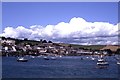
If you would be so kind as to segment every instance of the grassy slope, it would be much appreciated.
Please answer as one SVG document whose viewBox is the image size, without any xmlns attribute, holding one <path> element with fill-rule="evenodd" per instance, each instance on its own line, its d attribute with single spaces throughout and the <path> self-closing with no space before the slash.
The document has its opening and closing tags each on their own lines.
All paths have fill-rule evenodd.
<svg viewBox="0 0 120 80">
<path fill-rule="evenodd" d="M 71 45 L 74 47 L 78 48 L 81 47 L 79 48 L 91 49 L 100 49 L 106 46 L 104 45 Z"/>
<path fill-rule="evenodd" d="M 106 46 L 107 45 L 83 45 L 71 44 L 71 46 L 75 48 L 79 48 L 92 49 L 100 49 Z M 61 45 L 66 46 L 70 45 L 70 44 L 66 44 L 62 43 Z"/>
</svg>

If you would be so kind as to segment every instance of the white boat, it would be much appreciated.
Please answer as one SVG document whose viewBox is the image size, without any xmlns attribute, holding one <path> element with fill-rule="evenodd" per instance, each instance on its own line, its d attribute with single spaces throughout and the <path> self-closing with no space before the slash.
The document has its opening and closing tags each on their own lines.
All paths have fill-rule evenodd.
<svg viewBox="0 0 120 80">
<path fill-rule="evenodd" d="M 46 60 L 49 60 L 49 57 L 46 56 L 42 57 Z"/>
<path fill-rule="evenodd" d="M 120 65 L 120 55 L 115 55 L 115 59 L 117 60 L 117 64 Z"/>
<path fill-rule="evenodd" d="M 88 59 L 90 57 L 85 57 Z"/>
<path fill-rule="evenodd" d="M 56 60 L 56 57 L 54 56 L 44 56 L 43 58 L 46 60 Z"/>
<path fill-rule="evenodd" d="M 95 58 L 94 57 L 91 58 L 94 62 Z"/>
<path fill-rule="evenodd" d="M 56 60 L 56 57 L 51 57 L 52 60 Z"/>
<path fill-rule="evenodd" d="M 89 57 L 92 58 L 90 59 L 94 61 L 95 59 L 95 57 L 94 56 Z"/>
<path fill-rule="evenodd" d="M 25 57 L 21 57 L 16 60 L 19 62 L 27 62 L 29 60 L 24 58 Z"/>
<path fill-rule="evenodd" d="M 63 55 L 58 56 L 61 58 L 62 56 Z"/>
<path fill-rule="evenodd" d="M 118 61 L 117 64 L 120 65 L 120 61 Z"/>
<path fill-rule="evenodd" d="M 35 56 L 30 56 L 30 58 L 35 58 Z"/>
<path fill-rule="evenodd" d="M 109 65 L 109 63 L 102 58 L 101 58 L 99 59 L 98 60 L 97 65 L 102 65 L 100 66 Z"/>
</svg>

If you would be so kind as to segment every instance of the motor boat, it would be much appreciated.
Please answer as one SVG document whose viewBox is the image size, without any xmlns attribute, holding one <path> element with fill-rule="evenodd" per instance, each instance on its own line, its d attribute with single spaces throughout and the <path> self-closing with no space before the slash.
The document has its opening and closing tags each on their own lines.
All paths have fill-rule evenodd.
<svg viewBox="0 0 120 80">
<path fill-rule="evenodd" d="M 116 58 L 117 61 L 117 64 L 120 65 L 120 56 L 118 55 L 114 57 Z"/>
<path fill-rule="evenodd" d="M 19 62 L 27 62 L 29 60 L 23 57 L 19 57 L 17 60 Z"/>
<path fill-rule="evenodd" d="M 52 60 L 56 60 L 56 57 L 51 57 Z"/>
<path fill-rule="evenodd" d="M 118 61 L 117 64 L 120 65 L 120 61 Z"/>
<path fill-rule="evenodd" d="M 63 55 L 58 56 L 61 58 L 62 56 Z"/>
<path fill-rule="evenodd" d="M 108 66 L 98 65 L 100 66 L 98 66 L 95 68 L 104 69 L 108 67 Z"/>
<path fill-rule="evenodd" d="M 93 60 L 94 62 L 95 58 L 94 56 L 93 56 L 91 56 L 91 60 Z"/>
<path fill-rule="evenodd" d="M 56 60 L 56 57 L 54 56 L 44 56 L 43 58 L 46 60 Z"/>
<path fill-rule="evenodd" d="M 49 60 L 49 57 L 46 56 L 42 57 L 46 60 Z"/>
<path fill-rule="evenodd" d="M 94 62 L 95 58 L 94 57 L 91 58 Z"/>
<path fill-rule="evenodd" d="M 98 59 L 97 65 L 104 66 L 105 65 L 109 65 L 109 63 L 102 58 Z"/>
<path fill-rule="evenodd" d="M 97 65 L 98 65 L 97 68 L 102 69 L 107 68 L 109 64 L 109 63 L 102 58 L 100 58 L 99 60 L 98 58 Z"/>
</svg>

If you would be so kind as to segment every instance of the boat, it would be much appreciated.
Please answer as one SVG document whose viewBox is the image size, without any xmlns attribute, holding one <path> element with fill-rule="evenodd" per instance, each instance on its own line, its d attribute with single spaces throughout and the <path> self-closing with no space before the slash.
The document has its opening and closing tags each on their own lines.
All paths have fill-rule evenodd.
<svg viewBox="0 0 120 80">
<path fill-rule="evenodd" d="M 94 57 L 91 58 L 94 62 L 95 58 Z"/>
<path fill-rule="evenodd" d="M 83 60 L 82 56 L 80 59 Z"/>
<path fill-rule="evenodd" d="M 42 57 L 46 60 L 49 60 L 49 57 L 46 56 Z"/>
<path fill-rule="evenodd" d="M 116 55 L 115 58 L 117 61 L 117 65 L 120 65 L 120 55 Z"/>
<path fill-rule="evenodd" d="M 62 56 L 63 55 L 58 56 L 61 58 Z"/>
<path fill-rule="evenodd" d="M 100 65 L 95 68 L 103 69 L 107 68 L 107 66 Z"/>
<path fill-rule="evenodd" d="M 104 66 L 105 65 L 109 65 L 107 61 L 106 62 L 103 58 L 99 58 L 101 59 L 98 59 L 97 65 Z"/>
<path fill-rule="evenodd" d="M 90 57 L 85 57 L 88 59 Z"/>
<path fill-rule="evenodd" d="M 120 61 L 118 61 L 117 64 L 120 65 Z"/>
<path fill-rule="evenodd" d="M 118 55 L 116 55 L 115 58 L 118 62 L 120 60 L 120 56 Z"/>
<path fill-rule="evenodd" d="M 56 57 L 54 56 L 44 56 L 43 58 L 46 60 L 56 60 Z"/>
<path fill-rule="evenodd" d="M 94 56 L 93 56 L 91 56 L 91 60 L 93 60 L 94 62 L 95 58 Z"/>
<path fill-rule="evenodd" d="M 23 57 L 21 57 L 16 60 L 19 62 L 27 62 L 29 60 Z"/>
<path fill-rule="evenodd" d="M 30 58 L 35 58 L 35 56 L 30 56 Z"/>
<path fill-rule="evenodd" d="M 52 60 L 56 60 L 56 57 L 51 57 Z"/>
</svg>

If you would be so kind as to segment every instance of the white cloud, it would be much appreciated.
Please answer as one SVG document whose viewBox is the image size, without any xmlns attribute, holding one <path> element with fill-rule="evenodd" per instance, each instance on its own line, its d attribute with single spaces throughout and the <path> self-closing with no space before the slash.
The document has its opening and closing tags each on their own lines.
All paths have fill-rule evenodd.
<svg viewBox="0 0 120 80">
<path fill-rule="evenodd" d="M 22 27 L 24 26 L 19 26 L 16 28 L 11 27 L 7 27 L 4 29 L 4 33 L 1 34 L 1 35 L 6 37 L 21 38 L 38 39 L 38 40 L 42 38 L 47 39 L 56 40 L 62 42 L 66 42 L 66 41 L 61 39 L 66 38 L 68 39 L 68 42 L 73 43 L 88 45 L 91 44 L 95 45 L 96 43 L 96 45 L 101 44 L 118 44 L 118 24 L 116 24 L 116 25 L 105 22 L 88 22 L 82 18 L 77 17 L 79 18 L 74 17 L 74 18 L 71 19 L 70 22 L 66 23 L 65 22 L 61 22 L 55 25 L 48 25 L 45 27 L 44 27 L 40 25 L 35 25 L 31 26 L 28 28 Z"/>
</svg>

